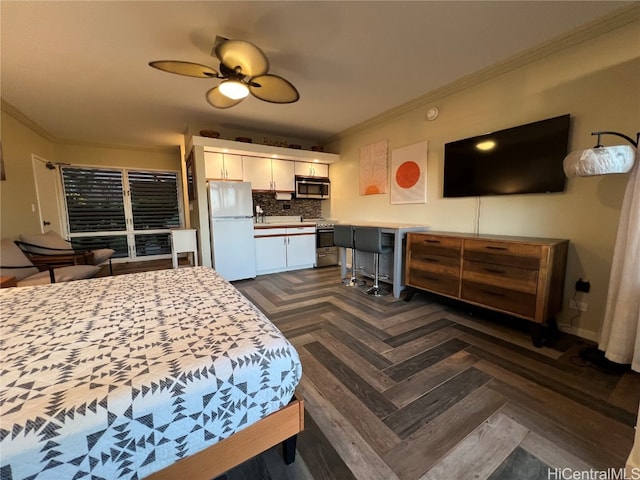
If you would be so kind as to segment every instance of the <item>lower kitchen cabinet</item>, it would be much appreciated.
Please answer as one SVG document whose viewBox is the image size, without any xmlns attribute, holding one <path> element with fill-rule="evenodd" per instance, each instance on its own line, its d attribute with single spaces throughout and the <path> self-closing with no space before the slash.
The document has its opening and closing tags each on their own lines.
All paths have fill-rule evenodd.
<svg viewBox="0 0 640 480">
<path fill-rule="evenodd" d="M 255 230 L 256 266 L 256 270 L 258 275 L 313 267 L 315 262 L 315 227 L 291 227 L 289 228 L 263 228 Z"/>
</svg>

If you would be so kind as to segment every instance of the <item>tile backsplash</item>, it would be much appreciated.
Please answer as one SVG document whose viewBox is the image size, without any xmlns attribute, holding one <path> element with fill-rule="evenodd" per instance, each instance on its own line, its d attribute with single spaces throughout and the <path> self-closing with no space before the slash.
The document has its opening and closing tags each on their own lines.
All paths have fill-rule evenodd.
<svg viewBox="0 0 640 480">
<path fill-rule="evenodd" d="M 288 201 L 276 200 L 274 193 L 253 193 L 253 204 L 255 213 L 255 206 L 259 205 L 266 216 L 294 216 L 308 218 L 321 218 L 321 200 L 317 199 L 293 199 Z"/>
</svg>

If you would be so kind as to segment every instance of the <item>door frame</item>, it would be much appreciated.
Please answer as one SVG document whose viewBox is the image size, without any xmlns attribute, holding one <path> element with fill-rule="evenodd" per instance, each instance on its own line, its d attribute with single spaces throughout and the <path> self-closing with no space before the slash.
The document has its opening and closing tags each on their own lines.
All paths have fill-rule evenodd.
<svg viewBox="0 0 640 480">
<path fill-rule="evenodd" d="M 55 163 L 47 160 L 35 154 L 31 154 L 32 165 L 36 195 L 40 232 L 44 233 L 49 230 L 53 230 L 63 238 L 67 238 L 67 226 L 63 207 L 61 201 L 63 193 L 62 188 L 62 181 L 59 166 Z M 43 192 L 45 190 L 43 182 L 48 181 L 49 178 L 45 179 L 41 174 L 39 178 L 38 171 L 44 172 L 44 169 L 49 170 L 54 179 L 54 199 L 46 198 Z M 55 205 L 55 217 L 47 220 L 51 222 L 50 228 L 45 228 L 43 214 L 43 205 Z M 46 166 L 50 164 L 53 168 Z"/>
</svg>

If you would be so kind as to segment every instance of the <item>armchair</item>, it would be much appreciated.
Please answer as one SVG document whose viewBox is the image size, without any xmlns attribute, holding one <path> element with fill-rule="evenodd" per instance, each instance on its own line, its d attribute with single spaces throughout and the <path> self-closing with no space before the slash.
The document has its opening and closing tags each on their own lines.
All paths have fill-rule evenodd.
<svg viewBox="0 0 640 480">
<path fill-rule="evenodd" d="M 108 261 L 110 275 L 113 271 L 111 258 L 114 254 L 116 250 L 109 248 L 104 248 L 80 250 L 75 250 L 69 241 L 65 240 L 53 231 L 49 231 L 43 234 L 20 235 L 20 240 L 15 242 L 29 259 L 35 264 L 56 265 L 82 264 L 100 266 Z"/>
<path fill-rule="evenodd" d="M 3 239 L 0 243 L 0 275 L 6 275 L 16 277 L 18 287 L 38 285 L 63 282 L 89 278 L 95 276 L 101 267 L 90 265 L 68 265 L 55 268 L 53 265 L 41 265 L 40 269 L 30 261 L 20 248 L 12 241 L 8 239 Z"/>
</svg>

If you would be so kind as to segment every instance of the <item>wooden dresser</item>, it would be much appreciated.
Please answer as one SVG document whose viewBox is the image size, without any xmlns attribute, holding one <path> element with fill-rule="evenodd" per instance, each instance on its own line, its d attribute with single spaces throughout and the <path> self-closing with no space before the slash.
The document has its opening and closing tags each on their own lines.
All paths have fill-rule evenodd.
<svg viewBox="0 0 640 480">
<path fill-rule="evenodd" d="M 407 237 L 405 283 L 409 287 L 405 300 L 410 300 L 416 288 L 446 296 L 529 320 L 533 322 L 532 339 L 535 346 L 541 346 L 541 327 L 546 321 L 555 327 L 555 315 L 561 310 L 568 244 L 569 240 L 430 232 L 426 233 L 409 233 Z"/>
</svg>

